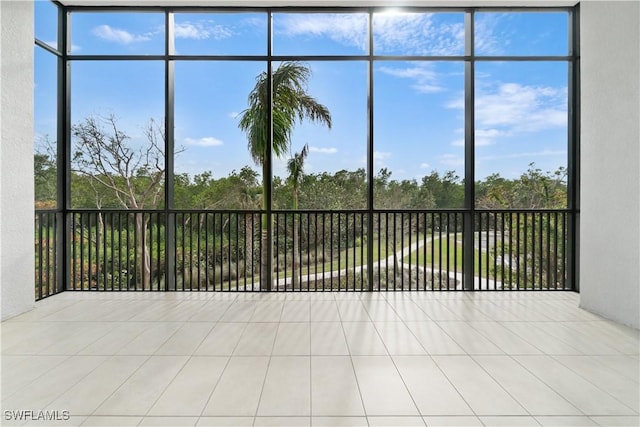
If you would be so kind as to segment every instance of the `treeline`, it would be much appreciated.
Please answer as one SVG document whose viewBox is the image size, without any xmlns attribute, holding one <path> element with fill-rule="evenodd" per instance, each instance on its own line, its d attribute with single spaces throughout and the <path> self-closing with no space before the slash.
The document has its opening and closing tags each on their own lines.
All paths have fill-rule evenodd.
<svg viewBox="0 0 640 427">
<path fill-rule="evenodd" d="M 531 164 L 528 170 L 516 179 L 508 179 L 495 174 L 475 183 L 476 207 L 488 209 L 549 209 L 566 207 L 566 170 L 561 168 L 553 172 L 544 172 Z M 260 209 L 262 194 L 260 177 L 256 171 L 247 166 L 238 171 L 233 171 L 227 177 L 215 178 L 210 171 L 194 175 L 177 174 L 174 181 L 174 206 L 179 209 L 215 210 L 230 209 Z M 464 180 L 451 171 L 443 173 L 433 172 L 419 179 L 401 180 L 393 179 L 391 171 L 382 168 L 374 177 L 374 197 L 375 209 L 443 209 L 464 207 Z M 304 175 L 298 185 L 299 209 L 318 210 L 345 210 L 366 209 L 367 179 L 364 168 L 353 171 L 342 170 L 334 173 L 312 173 Z M 117 194 L 94 177 L 72 172 L 71 206 L 81 208 L 106 208 L 123 209 L 122 201 L 117 198 Z M 36 208 L 55 208 L 56 188 L 56 166 L 52 159 L 42 153 L 34 156 Z M 275 209 L 291 209 L 293 205 L 293 184 L 285 178 L 275 176 L 273 180 L 273 205 Z M 115 182 L 123 180 L 120 187 L 135 193 L 147 189 L 150 178 L 141 170 L 136 175 L 129 178 L 129 187 L 123 177 L 111 177 Z M 164 201 L 161 197 L 156 203 L 145 205 L 146 209 L 156 209 L 164 207 Z"/>
</svg>

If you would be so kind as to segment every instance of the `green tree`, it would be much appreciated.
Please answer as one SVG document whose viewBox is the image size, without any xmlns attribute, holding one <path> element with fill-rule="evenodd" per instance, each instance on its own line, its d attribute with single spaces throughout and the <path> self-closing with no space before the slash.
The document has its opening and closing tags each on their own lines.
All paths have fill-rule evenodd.
<svg viewBox="0 0 640 427">
<path fill-rule="evenodd" d="M 288 160 L 287 169 L 289 174 L 288 179 L 292 186 L 293 199 L 292 206 L 294 210 L 298 210 L 298 192 L 300 183 L 304 173 L 304 163 L 308 154 L 308 146 L 306 143 L 300 153 L 294 153 L 292 157 Z M 300 267 L 299 252 L 299 237 L 298 233 L 299 223 L 298 215 L 294 213 L 293 220 L 293 259 L 292 282 L 294 289 L 297 284 L 299 265 Z"/>
<path fill-rule="evenodd" d="M 291 136 L 296 124 L 306 119 L 326 126 L 331 128 L 331 116 L 327 107 L 320 103 L 307 93 L 307 86 L 311 71 L 306 65 L 296 62 L 284 62 L 269 76 L 265 71 L 257 77 L 256 85 L 249 95 L 248 99 L 249 107 L 241 113 L 239 128 L 246 133 L 248 140 L 248 148 L 252 158 L 257 165 L 262 166 L 263 186 L 262 208 L 266 211 L 266 195 L 268 190 L 265 178 L 268 174 L 266 158 L 271 126 L 268 120 L 270 108 L 272 120 L 272 152 L 275 157 L 281 157 L 287 153 L 291 146 Z M 265 287 L 270 274 L 268 270 L 267 223 L 266 215 L 262 216 L 262 249 L 261 258 L 262 268 L 261 287 Z M 268 104 L 269 94 L 269 79 L 271 79 L 272 97 L 272 104 Z"/>
<path fill-rule="evenodd" d="M 83 121 L 72 126 L 71 131 L 75 146 L 71 161 L 72 173 L 84 177 L 89 183 L 95 194 L 95 206 L 100 209 L 106 204 L 114 203 L 124 209 L 133 209 L 137 210 L 156 208 L 162 203 L 164 180 L 164 152 L 165 138 L 163 126 L 151 119 L 144 130 L 146 143 L 136 148 L 130 141 L 130 136 L 119 128 L 116 117 L 112 115 L 106 118 L 89 116 Z M 137 258 L 140 264 L 136 266 L 140 271 L 142 289 L 149 289 L 151 280 L 151 265 L 147 231 L 151 217 L 139 212 L 134 213 L 137 242 Z M 102 214 L 98 214 L 99 230 L 105 229 L 102 223 Z"/>
</svg>

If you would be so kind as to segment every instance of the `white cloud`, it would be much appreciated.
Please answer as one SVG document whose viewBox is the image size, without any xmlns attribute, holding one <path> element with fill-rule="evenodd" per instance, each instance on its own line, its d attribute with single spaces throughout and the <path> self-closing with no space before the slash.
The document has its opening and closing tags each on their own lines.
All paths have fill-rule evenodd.
<svg viewBox="0 0 640 427">
<path fill-rule="evenodd" d="M 366 52 L 367 40 L 367 16 L 363 14 L 289 14 L 280 16 L 276 21 L 276 33 L 283 34 L 290 37 L 301 36 L 326 37 L 336 42 L 349 46 L 355 47 Z"/>
<path fill-rule="evenodd" d="M 537 131 L 550 128 L 566 126 L 567 120 L 566 88 L 555 88 L 543 86 L 531 86 L 514 83 L 502 83 L 491 92 L 479 94 L 476 98 L 476 121 L 483 127 L 505 127 L 523 131 Z"/>
<path fill-rule="evenodd" d="M 392 12 L 394 13 L 375 13 L 373 21 L 374 45 L 376 54 L 395 53 L 419 55 L 435 55 L 442 56 L 463 54 L 464 48 L 464 26 L 463 22 L 455 23 L 447 23 L 437 22 L 436 15 L 429 13 Z"/>
<path fill-rule="evenodd" d="M 431 167 L 432 166 L 428 163 L 426 162 L 422 162 L 424 163 L 421 163 L 419 167 L 422 169 L 427 169 Z"/>
<path fill-rule="evenodd" d="M 220 140 L 214 137 L 204 137 L 199 139 L 187 138 L 184 139 L 184 143 L 191 146 L 210 147 L 218 146 L 223 145 L 223 141 Z"/>
<path fill-rule="evenodd" d="M 115 42 L 121 44 L 129 44 L 137 42 L 149 41 L 152 38 L 148 35 L 139 35 L 133 34 L 125 30 L 112 27 L 108 25 L 102 25 L 95 27 L 91 32 L 98 37 L 108 41 Z"/>
<path fill-rule="evenodd" d="M 174 30 L 176 38 L 203 40 L 211 38 L 218 40 L 227 38 L 233 35 L 232 29 L 223 26 L 213 24 L 209 21 L 205 21 L 201 20 L 196 22 L 185 21 L 185 22 L 176 23 Z"/>
<path fill-rule="evenodd" d="M 320 147 L 310 146 L 308 151 L 323 154 L 334 154 L 338 152 L 337 148 L 331 147 L 327 148 L 323 147 Z"/>
<path fill-rule="evenodd" d="M 501 55 L 504 51 L 503 46 L 507 46 L 510 42 L 510 35 L 505 31 L 498 30 L 505 27 L 501 23 L 504 19 L 506 15 L 497 13 L 478 13 L 475 17 L 474 28 L 475 26 L 475 53 L 482 55 Z"/>
<path fill-rule="evenodd" d="M 232 119 L 236 119 L 241 113 L 234 111 L 233 111 L 228 114 L 228 117 Z"/>
<path fill-rule="evenodd" d="M 445 89 L 437 84 L 437 73 L 432 68 L 432 64 L 421 63 L 417 65 L 405 68 L 395 68 L 384 66 L 380 68 L 380 71 L 386 74 L 401 78 L 413 80 L 415 82 L 412 86 L 417 92 L 426 94 L 440 92 Z"/>
<path fill-rule="evenodd" d="M 480 90 L 475 101 L 476 108 L 475 113 L 476 123 L 480 129 L 475 133 L 485 145 L 492 143 L 493 139 L 500 136 L 510 136 L 517 133 L 538 131 L 567 126 L 567 87 L 556 88 L 545 86 L 524 85 L 517 83 L 498 83 Z M 446 104 L 446 108 L 457 109 L 464 109 L 464 98 L 457 97 Z"/>
<path fill-rule="evenodd" d="M 382 161 L 391 157 L 391 153 L 390 152 L 386 152 L 374 151 L 374 152 L 373 156 L 374 160 Z"/>
</svg>

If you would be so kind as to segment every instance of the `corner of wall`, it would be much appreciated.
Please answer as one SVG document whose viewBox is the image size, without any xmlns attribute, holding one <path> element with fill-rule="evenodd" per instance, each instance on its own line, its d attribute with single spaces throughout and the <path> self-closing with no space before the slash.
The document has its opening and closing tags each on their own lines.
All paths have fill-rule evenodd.
<svg viewBox="0 0 640 427">
<path fill-rule="evenodd" d="M 34 227 L 33 214 L 34 210 L 33 165 L 33 81 L 34 6 L 32 1 L 4 1 L 0 2 L 0 150 L 0 264 L 1 318 L 4 320 L 34 308 Z"/>
<path fill-rule="evenodd" d="M 640 2 L 589 1 L 581 3 L 581 140 L 580 277 L 581 307 L 604 317 L 635 328 L 640 328 L 640 123 L 640 59 Z"/>
</svg>

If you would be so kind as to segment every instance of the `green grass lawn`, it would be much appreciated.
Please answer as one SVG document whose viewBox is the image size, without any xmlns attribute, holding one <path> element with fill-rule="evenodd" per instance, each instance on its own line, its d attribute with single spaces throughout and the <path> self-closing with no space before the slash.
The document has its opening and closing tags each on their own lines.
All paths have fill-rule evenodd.
<svg viewBox="0 0 640 427">
<path fill-rule="evenodd" d="M 440 241 L 439 237 L 435 237 L 433 242 L 429 241 L 422 247 L 408 255 L 404 257 L 403 262 L 418 266 L 424 266 L 436 269 L 442 268 L 443 270 L 447 270 L 447 259 L 449 263 L 449 270 L 462 273 L 463 269 L 463 252 L 462 235 L 458 234 L 457 242 L 452 234 L 447 238 L 446 236 Z M 474 249 L 474 258 L 475 270 L 474 274 L 479 275 L 479 251 Z"/>
</svg>

